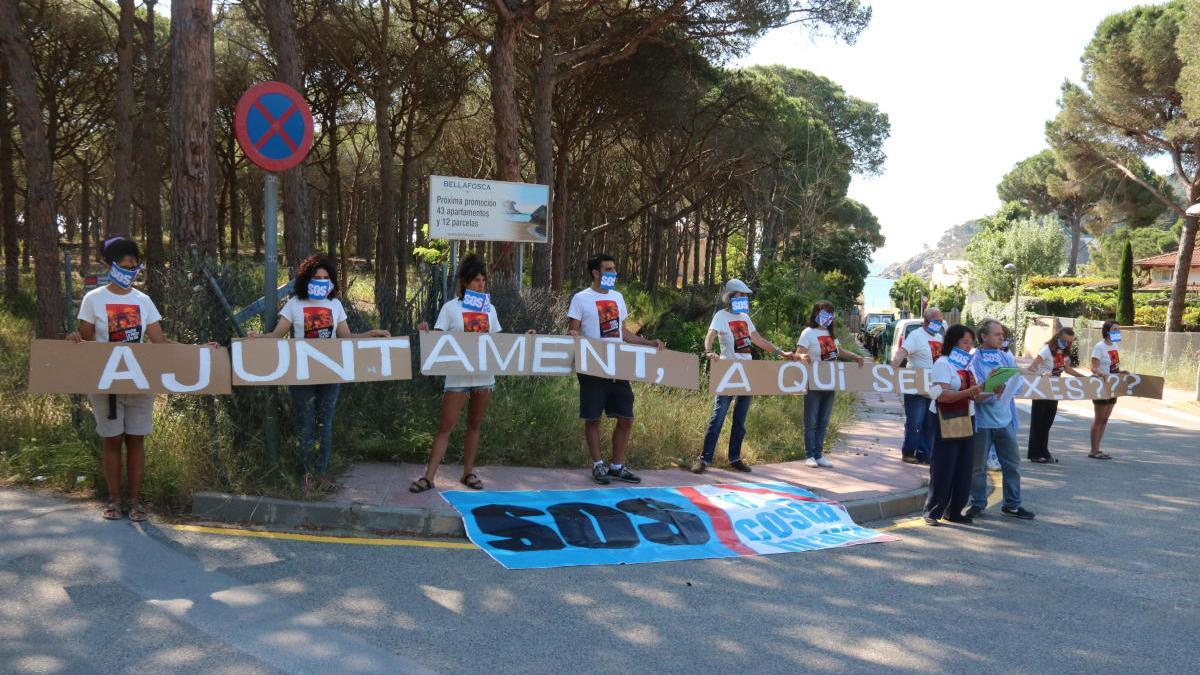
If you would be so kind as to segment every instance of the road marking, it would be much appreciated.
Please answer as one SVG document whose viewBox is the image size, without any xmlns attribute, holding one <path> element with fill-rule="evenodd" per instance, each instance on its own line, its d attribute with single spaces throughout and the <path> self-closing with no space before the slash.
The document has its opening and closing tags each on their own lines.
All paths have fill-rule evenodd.
<svg viewBox="0 0 1200 675">
<path fill-rule="evenodd" d="M 383 546 L 406 546 L 430 548 L 473 549 L 477 548 L 474 544 L 466 542 L 451 542 L 428 540 L 385 538 L 347 537 L 238 529 L 178 524 L 166 524 L 165 526 L 178 531 L 256 538 L 275 539 L 321 543 L 348 544 Z"/>
</svg>

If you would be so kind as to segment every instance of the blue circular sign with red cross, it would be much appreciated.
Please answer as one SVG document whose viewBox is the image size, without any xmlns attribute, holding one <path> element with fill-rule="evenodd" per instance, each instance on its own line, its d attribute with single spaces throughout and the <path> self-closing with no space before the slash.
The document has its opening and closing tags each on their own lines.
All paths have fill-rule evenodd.
<svg viewBox="0 0 1200 675">
<path fill-rule="evenodd" d="M 235 118 L 235 133 L 240 146 L 249 160 L 266 171 L 281 172 L 300 164 L 313 145 L 313 121 L 311 111 L 306 101 L 296 90 L 281 82 L 268 81 L 252 86 L 238 101 Z"/>
</svg>

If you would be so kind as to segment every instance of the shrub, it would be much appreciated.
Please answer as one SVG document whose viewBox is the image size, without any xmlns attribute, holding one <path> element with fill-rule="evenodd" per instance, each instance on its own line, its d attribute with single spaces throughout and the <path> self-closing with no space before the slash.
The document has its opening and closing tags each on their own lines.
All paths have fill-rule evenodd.
<svg viewBox="0 0 1200 675">
<path fill-rule="evenodd" d="M 1042 289 L 1081 286 L 1100 283 L 1114 283 L 1118 280 L 1099 277 L 1069 277 L 1051 276 L 1049 277 L 1033 277 L 1026 279 L 1023 283 L 1023 292 L 1033 294 Z"/>
<path fill-rule="evenodd" d="M 1042 302 L 1041 312 L 1058 316 L 1087 316 L 1095 318 L 1112 316 L 1116 308 L 1116 300 L 1110 291 L 1087 290 L 1080 286 L 1050 288 L 1042 291 L 1034 297 Z"/>
</svg>

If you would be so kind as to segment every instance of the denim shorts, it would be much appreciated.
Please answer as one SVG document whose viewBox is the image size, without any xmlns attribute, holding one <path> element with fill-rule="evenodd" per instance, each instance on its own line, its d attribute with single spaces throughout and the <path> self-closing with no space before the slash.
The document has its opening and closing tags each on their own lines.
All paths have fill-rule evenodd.
<svg viewBox="0 0 1200 675">
<path fill-rule="evenodd" d="M 444 392 L 465 393 L 469 394 L 469 393 L 481 391 L 493 391 L 496 385 L 485 385 L 481 386 L 446 387 L 445 386 Z"/>
</svg>

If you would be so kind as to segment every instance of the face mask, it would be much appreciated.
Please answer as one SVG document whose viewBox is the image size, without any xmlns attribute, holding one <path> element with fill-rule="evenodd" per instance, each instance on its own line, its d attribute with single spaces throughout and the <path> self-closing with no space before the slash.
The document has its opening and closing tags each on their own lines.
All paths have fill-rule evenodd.
<svg viewBox="0 0 1200 675">
<path fill-rule="evenodd" d="M 827 310 L 821 310 L 818 315 L 817 320 L 818 324 L 827 329 L 830 327 L 834 320 L 835 315 Z"/>
<path fill-rule="evenodd" d="M 934 335 L 938 335 L 942 333 L 944 329 L 944 323 L 941 321 L 930 321 L 926 327 L 927 331 Z"/>
<path fill-rule="evenodd" d="M 1111 331 L 1109 335 L 1110 341 L 1114 343 L 1119 343 L 1122 338 L 1120 331 Z"/>
<path fill-rule="evenodd" d="M 309 282 L 307 292 L 309 299 L 316 300 L 322 300 L 328 297 L 332 290 L 333 285 L 331 281 L 327 279 L 311 279 Z"/>
<path fill-rule="evenodd" d="M 462 301 L 463 308 L 474 309 L 480 311 L 484 311 L 488 304 L 488 296 L 487 294 L 465 289 Z"/>
<path fill-rule="evenodd" d="M 131 287 L 135 279 L 144 266 L 140 265 L 131 270 L 121 267 L 113 262 L 110 267 L 109 277 L 111 282 L 124 289 L 127 289 Z"/>
<path fill-rule="evenodd" d="M 965 369 L 970 361 L 971 357 L 970 353 L 958 347 L 954 347 L 951 352 L 947 357 L 950 363 L 955 367 L 959 369 Z"/>
<path fill-rule="evenodd" d="M 617 280 L 617 272 L 605 272 L 601 274 L 600 283 L 600 287 L 609 290 L 613 289 L 615 287 Z"/>
<path fill-rule="evenodd" d="M 1008 350 L 1011 344 L 1011 340 L 1009 339 L 1004 339 L 1001 345 L 1001 350 L 1004 351 Z"/>
<path fill-rule="evenodd" d="M 749 299 L 745 297 L 736 297 L 731 300 L 731 309 L 734 314 L 748 314 L 749 308 Z"/>
<path fill-rule="evenodd" d="M 1057 340 L 1057 346 L 1060 351 L 1065 350 L 1068 348 L 1066 341 L 1061 338 Z"/>
</svg>

